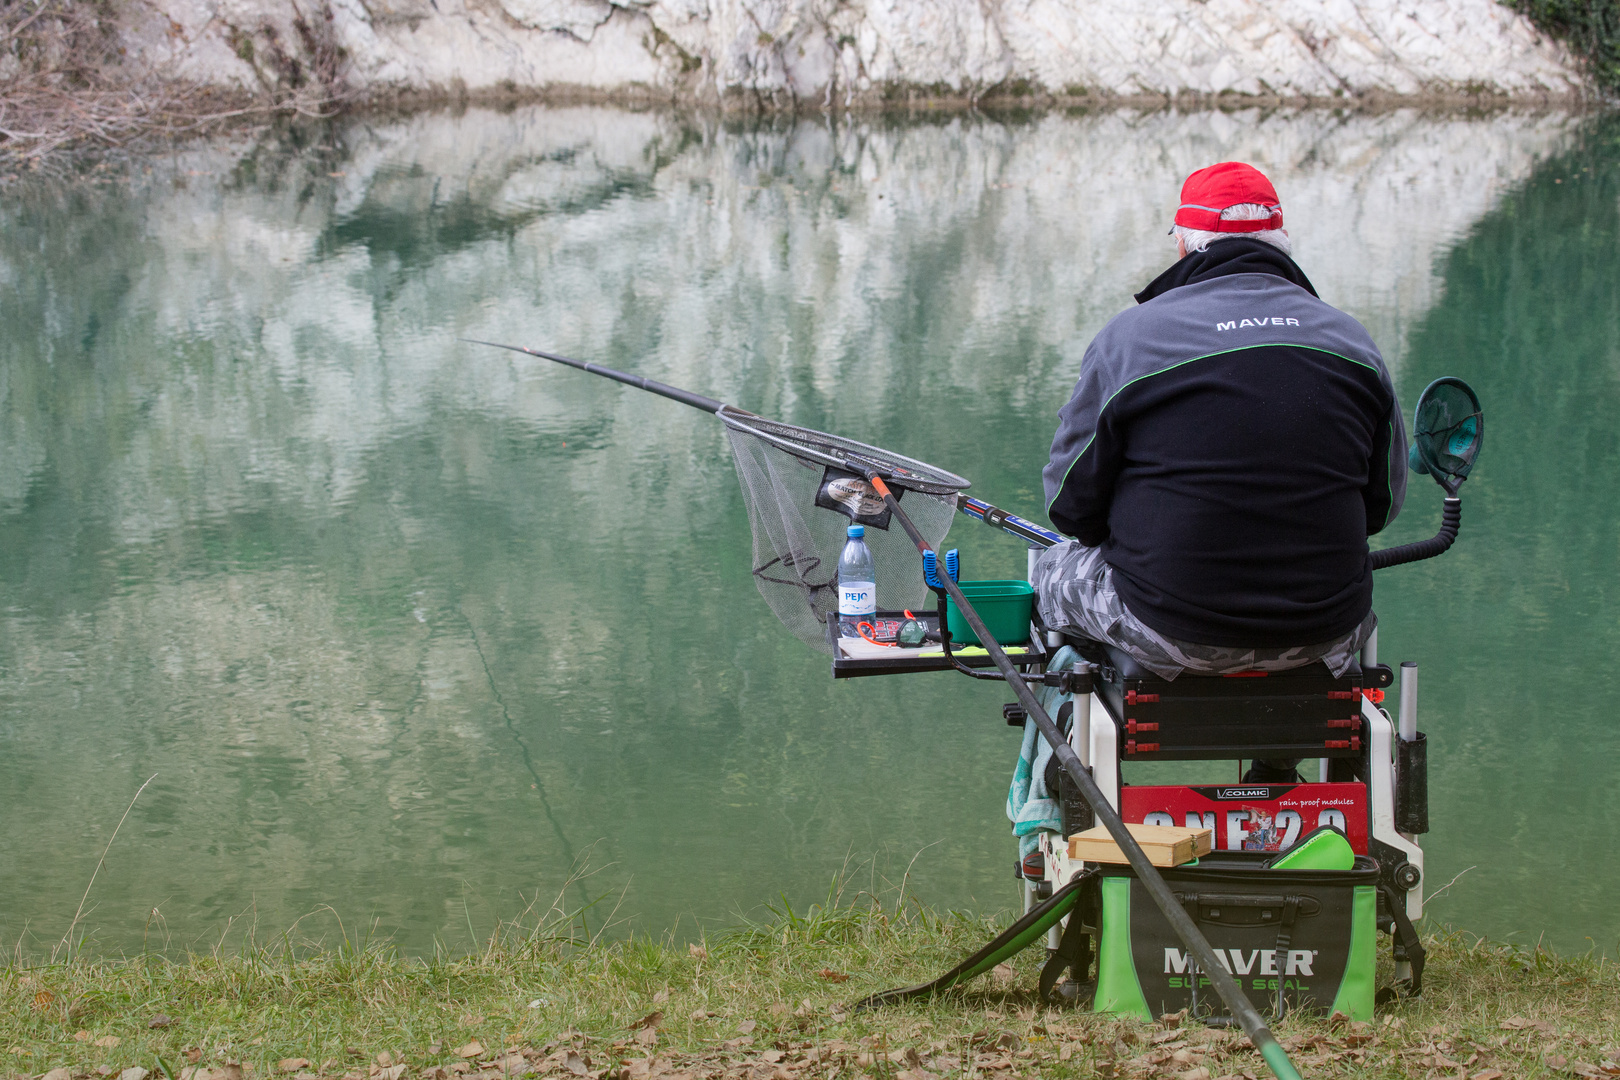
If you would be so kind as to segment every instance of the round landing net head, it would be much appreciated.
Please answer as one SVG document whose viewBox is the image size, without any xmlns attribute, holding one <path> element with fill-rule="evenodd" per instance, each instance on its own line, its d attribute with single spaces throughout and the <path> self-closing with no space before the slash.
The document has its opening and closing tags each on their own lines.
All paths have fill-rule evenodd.
<svg viewBox="0 0 1620 1080">
<path fill-rule="evenodd" d="M 864 526 L 864 540 L 874 560 L 879 614 L 919 608 L 929 600 L 918 550 L 865 476 L 869 468 L 881 476 L 926 540 L 937 549 L 956 515 L 956 493 L 970 485 L 965 478 L 922 462 L 853 440 L 761 418 L 726 405 L 717 414 L 725 424 L 751 525 L 754 552 L 753 574 L 761 593 L 776 615 L 799 639 L 824 652 L 832 652 L 827 618 L 838 611 L 838 560 L 851 525 Z"/>
<path fill-rule="evenodd" d="M 1484 429 L 1483 412 L 1477 395 L 1463 380 L 1452 377 L 1443 377 L 1434 381 L 1422 392 L 1414 409 L 1412 447 L 1409 462 L 1414 471 L 1431 475 L 1450 492 L 1469 475 L 1482 449 Z"/>
<path fill-rule="evenodd" d="M 741 432 L 771 444 L 789 454 L 859 475 L 869 468 L 878 472 L 891 488 L 896 487 L 938 495 L 954 494 L 971 486 L 967 479 L 924 462 L 853 440 L 756 416 L 726 404 L 716 414 L 732 431 Z"/>
</svg>

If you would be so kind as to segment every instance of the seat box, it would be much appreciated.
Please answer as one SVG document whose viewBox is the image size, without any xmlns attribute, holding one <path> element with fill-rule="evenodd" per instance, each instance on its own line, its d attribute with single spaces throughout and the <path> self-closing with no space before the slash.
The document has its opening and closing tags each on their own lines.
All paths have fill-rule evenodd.
<svg viewBox="0 0 1620 1080">
<path fill-rule="evenodd" d="M 1355 1020 L 1369 1020 L 1374 1010 L 1378 862 L 1360 855 L 1348 871 L 1266 870 L 1267 853 L 1223 852 L 1162 873 L 1168 885 L 1260 1014 L 1275 1017 L 1296 1009 L 1343 1013 Z M 1128 867 L 1103 865 L 1097 873 L 1098 965 L 1094 1009 L 1149 1019 L 1186 1008 L 1194 1017 L 1209 1019 L 1226 1013 L 1221 1001 L 1151 897 Z"/>
</svg>

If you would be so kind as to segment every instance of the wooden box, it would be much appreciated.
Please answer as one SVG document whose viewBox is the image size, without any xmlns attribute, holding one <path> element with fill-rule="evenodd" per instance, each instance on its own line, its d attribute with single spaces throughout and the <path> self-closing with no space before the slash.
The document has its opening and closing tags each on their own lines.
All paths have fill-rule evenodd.
<svg viewBox="0 0 1620 1080">
<path fill-rule="evenodd" d="M 1159 867 L 1173 867 L 1211 853 L 1213 846 L 1213 830 L 1170 826 L 1127 824 L 1127 829 L 1144 851 L 1152 865 Z M 1126 864 L 1128 859 L 1103 826 L 1097 826 L 1068 838 L 1068 853 L 1071 860 L 1111 864 Z"/>
</svg>

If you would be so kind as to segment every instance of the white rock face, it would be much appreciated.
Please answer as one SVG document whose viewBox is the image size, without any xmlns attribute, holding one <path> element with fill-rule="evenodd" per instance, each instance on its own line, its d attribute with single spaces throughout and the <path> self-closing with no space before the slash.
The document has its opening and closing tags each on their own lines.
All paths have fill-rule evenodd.
<svg viewBox="0 0 1620 1080">
<path fill-rule="evenodd" d="M 1326 98 L 1348 95 L 1432 95 L 1484 93 L 1530 96 L 1577 94 L 1581 82 L 1568 53 L 1496 0 L 301 0 L 147 0 L 127 32 L 134 55 L 166 72 L 220 86 L 251 90 L 298 88 L 323 56 L 339 58 L 340 79 L 350 91 L 373 95 L 571 88 L 672 98 L 757 97 L 777 103 L 851 104 L 880 98 L 895 87 L 940 88 L 971 95 L 1009 84 L 1054 93 L 1256 95 Z"/>
</svg>

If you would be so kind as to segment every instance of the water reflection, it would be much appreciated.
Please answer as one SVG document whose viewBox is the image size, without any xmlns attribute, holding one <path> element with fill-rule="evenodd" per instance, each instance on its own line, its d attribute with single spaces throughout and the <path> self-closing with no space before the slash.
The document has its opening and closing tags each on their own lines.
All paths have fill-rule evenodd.
<svg viewBox="0 0 1620 1080">
<path fill-rule="evenodd" d="M 1573 333 L 1580 394 L 1560 383 L 1564 406 L 1613 392 L 1605 323 L 1534 322 L 1540 276 L 1554 269 L 1614 288 L 1599 238 L 1570 250 L 1525 219 L 1574 195 L 1540 178 L 1572 155 L 1612 171 L 1613 146 L 1566 116 L 1164 114 L 743 126 L 596 108 L 447 114 L 207 144 L 158 164 L 133 187 L 38 194 L 0 208 L 0 840 L 0 931 L 48 942 L 61 933 L 118 814 L 143 779 L 156 772 L 99 878 L 93 924 L 108 947 L 130 946 L 155 905 L 183 944 L 247 910 L 272 929 L 323 903 L 380 924 L 410 949 L 463 941 L 589 860 L 592 895 L 621 891 L 636 926 L 658 931 L 689 915 L 718 920 L 778 895 L 817 896 L 850 851 L 893 853 L 927 901 L 1000 907 L 1011 899 L 1001 802 L 1014 753 L 993 690 L 927 676 L 832 685 L 821 660 L 780 631 L 750 585 L 748 531 L 719 426 L 669 403 L 457 338 L 539 343 L 918 455 L 969 475 L 988 496 L 1033 513 L 1053 415 L 1071 388 L 1085 342 L 1170 256 L 1162 224 L 1185 172 L 1216 159 L 1254 160 L 1277 179 L 1302 260 L 1325 297 L 1361 317 L 1391 355 L 1408 401 L 1432 371 L 1462 373 L 1530 431 L 1555 418 L 1594 495 L 1614 472 L 1576 410 L 1518 391 L 1553 334 Z M 1614 610 L 1589 594 L 1594 551 L 1570 551 L 1516 500 L 1554 496 L 1500 441 L 1472 493 L 1469 542 L 1452 564 L 1409 570 L 1381 608 L 1402 656 L 1460 660 L 1429 730 L 1472 733 L 1438 758 L 1435 874 L 1486 846 L 1500 860 L 1533 857 L 1500 831 L 1464 829 L 1476 745 L 1516 757 L 1508 725 L 1544 707 L 1528 686 L 1482 697 L 1472 674 L 1495 663 L 1481 626 L 1537 635 L 1549 664 L 1571 624 L 1559 604 L 1586 595 L 1588 642 Z M 1457 917 L 1485 931 L 1545 926 L 1533 894 L 1456 889 Z M 1466 559 L 1518 563 L 1521 542 L 1543 546 L 1551 588 L 1498 589 Z M 1023 551 L 965 526 L 955 536 L 975 577 L 1019 573 Z M 1523 770 L 1519 805 L 1555 807 L 1562 768 L 1549 747 L 1545 771 Z M 1612 227 L 1613 191 L 1542 227 Z M 1612 915 L 1584 907 L 1568 930 L 1613 935 Z M 1434 598 L 1471 606 L 1434 632 Z M 1582 682 L 1568 707 L 1595 715 L 1598 687 Z M 1525 342 L 1521 362 L 1500 359 L 1513 333 Z"/>
</svg>

